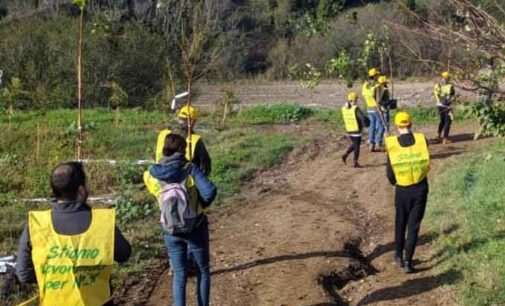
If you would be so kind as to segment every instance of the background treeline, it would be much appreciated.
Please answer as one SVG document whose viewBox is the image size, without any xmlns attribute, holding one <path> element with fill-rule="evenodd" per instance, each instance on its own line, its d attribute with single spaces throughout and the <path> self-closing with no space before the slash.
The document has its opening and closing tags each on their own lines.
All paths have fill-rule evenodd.
<svg viewBox="0 0 505 306">
<path fill-rule="evenodd" d="M 396 77 L 432 75 L 441 69 L 440 64 L 452 60 L 465 63 L 467 51 L 451 47 L 451 42 L 436 40 L 400 30 L 419 26 L 419 21 L 412 17 L 412 12 L 427 19 L 445 18 L 449 22 L 458 16 L 443 1 L 431 0 L 368 1 L 330 0 L 88 0 L 86 10 L 84 60 L 85 106 L 108 106 L 118 85 L 124 94 L 126 106 L 155 107 L 176 89 L 185 88 L 184 67 L 190 66 L 196 79 L 202 77 L 208 82 L 227 81 L 252 77 L 262 77 L 269 80 L 300 78 L 312 71 L 302 71 L 310 65 L 310 69 L 322 72 L 322 77 L 336 78 L 347 72 L 342 70 L 353 68 L 356 75 L 361 75 L 366 65 L 382 66 L 385 71 L 389 69 L 377 52 L 363 57 L 364 50 L 370 42 L 384 46 L 391 57 Z M 71 0 L 0 0 L 0 69 L 4 70 L 0 88 L 10 88 L 10 99 L 15 101 L 15 108 L 47 108 L 72 106 L 75 102 L 75 68 L 78 9 L 71 5 Z M 355 59 L 361 59 L 360 70 L 350 63 Z M 493 5 L 493 1 L 477 1 L 484 7 Z M 505 18 L 498 10 L 494 15 L 502 22 Z M 333 63 L 336 68 L 328 69 L 329 63 Z M 18 79 L 13 89 L 13 77 Z"/>
</svg>

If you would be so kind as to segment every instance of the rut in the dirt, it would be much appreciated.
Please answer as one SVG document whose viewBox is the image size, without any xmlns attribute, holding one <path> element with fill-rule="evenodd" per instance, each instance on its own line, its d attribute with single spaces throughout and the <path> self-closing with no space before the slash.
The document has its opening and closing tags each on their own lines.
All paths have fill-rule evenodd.
<svg viewBox="0 0 505 306">
<path fill-rule="evenodd" d="M 346 206 L 340 208 L 340 214 L 352 224 L 354 225 L 357 233 L 355 236 L 349 237 L 344 241 L 343 250 L 351 260 L 350 264 L 343 269 L 322 274 L 318 277 L 318 283 L 332 300 L 332 304 L 326 305 L 343 306 L 351 305 L 347 297 L 339 292 L 349 283 L 354 281 L 358 281 L 379 272 L 377 268 L 371 264 L 377 250 L 366 250 L 364 247 L 376 238 L 374 233 L 381 232 L 382 223 L 377 215 L 367 210 L 360 207 L 358 203 L 354 203 L 351 210 Z"/>
<path fill-rule="evenodd" d="M 347 299 L 339 294 L 339 290 L 343 288 L 350 282 L 359 280 L 379 272 L 371 263 L 371 260 L 362 253 L 361 244 L 362 239 L 358 238 L 347 240 L 344 244 L 344 250 L 353 260 L 345 269 L 338 271 L 334 271 L 328 274 L 320 275 L 318 282 L 323 288 L 326 293 L 334 300 L 332 305 L 339 306 L 344 306 L 349 305 Z"/>
</svg>

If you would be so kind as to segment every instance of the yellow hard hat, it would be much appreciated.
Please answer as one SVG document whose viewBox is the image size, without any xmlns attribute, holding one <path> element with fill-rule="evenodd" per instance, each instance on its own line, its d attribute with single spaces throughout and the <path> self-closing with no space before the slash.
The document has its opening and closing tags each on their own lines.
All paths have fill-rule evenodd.
<svg viewBox="0 0 505 306">
<path fill-rule="evenodd" d="M 352 91 L 350 91 L 348 95 L 348 101 L 356 101 L 358 98 L 358 96 L 356 92 Z"/>
<path fill-rule="evenodd" d="M 410 115 L 407 112 L 401 111 L 397 113 L 395 117 L 395 125 L 399 127 L 407 127 L 412 124 L 412 120 Z"/>
<path fill-rule="evenodd" d="M 441 73 L 441 77 L 445 79 L 451 78 L 450 77 L 450 73 L 448 71 L 444 71 Z"/>
<path fill-rule="evenodd" d="M 371 68 L 368 72 L 368 76 L 371 77 L 373 77 L 379 74 L 380 73 L 379 70 L 378 70 L 375 68 Z"/>
<path fill-rule="evenodd" d="M 382 85 L 385 84 L 387 84 L 389 81 L 386 76 L 380 76 L 378 79 L 378 83 Z"/>
<path fill-rule="evenodd" d="M 185 105 L 179 110 L 178 117 L 181 118 L 188 119 L 189 116 L 189 119 L 195 120 L 198 118 L 198 114 L 195 108 L 191 106 Z"/>
</svg>

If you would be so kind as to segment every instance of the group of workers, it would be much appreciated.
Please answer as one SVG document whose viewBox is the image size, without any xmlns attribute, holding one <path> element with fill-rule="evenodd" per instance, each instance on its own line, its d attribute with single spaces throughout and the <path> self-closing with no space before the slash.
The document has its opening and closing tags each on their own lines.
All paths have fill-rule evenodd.
<svg viewBox="0 0 505 306">
<path fill-rule="evenodd" d="M 386 174 L 391 185 L 395 186 L 395 247 L 394 260 L 397 266 L 405 269 L 406 273 L 413 273 L 415 269 L 412 261 L 422 220 L 424 215 L 429 190 L 428 186 L 427 175 L 430 169 L 430 157 L 427 138 L 421 133 L 412 133 L 412 117 L 406 112 L 400 111 L 396 114 L 394 122 L 399 136 L 387 136 L 385 140 L 385 150 L 387 154 Z M 383 137 L 384 131 L 389 130 L 389 111 L 396 108 L 396 104 L 390 97 L 387 86 L 387 78 L 381 75 L 377 69 L 373 68 L 368 71 L 368 79 L 362 84 L 362 94 L 367 111 L 368 118 L 357 105 L 358 96 L 354 91 L 349 92 L 347 100 L 341 109 L 345 129 L 351 142 L 349 146 L 341 157 L 345 164 L 349 154 L 354 152 L 354 167 L 361 167 L 358 161 L 363 128 L 368 125 L 368 142 L 371 152 L 382 151 Z M 445 71 L 440 74 L 441 82 L 436 84 L 434 90 L 434 95 L 440 119 L 436 139 L 445 145 L 449 143 L 449 133 L 453 117 L 452 104 L 455 94 L 455 87 L 451 84 L 449 72 Z"/>
<path fill-rule="evenodd" d="M 389 134 L 390 120 L 390 110 L 397 108 L 397 102 L 391 97 L 388 86 L 389 81 L 387 77 L 379 72 L 375 67 L 368 71 L 368 78 L 362 85 L 362 96 L 366 110 L 366 114 L 361 110 L 357 104 L 358 100 L 358 94 L 353 91 L 348 92 L 347 100 L 341 108 L 344 128 L 348 135 L 351 143 L 344 152 L 340 159 L 346 164 L 348 156 L 353 153 L 354 160 L 353 167 L 358 168 L 362 166 L 359 163 L 360 150 L 363 128 L 368 127 L 368 143 L 370 152 L 384 152 L 383 140 L 385 131 Z M 452 103 L 455 95 L 455 89 L 451 82 L 451 77 L 448 71 L 441 72 L 441 82 L 435 84 L 434 93 L 437 108 L 440 118 L 437 135 L 437 140 L 445 145 L 451 142 L 449 136 L 453 115 Z"/>
<path fill-rule="evenodd" d="M 50 181 L 54 199 L 50 210 L 29 212 L 28 221 L 20 239 L 16 271 L 18 279 L 22 282 L 37 282 L 39 295 L 38 300 L 41 305 L 113 305 L 110 279 L 113 262 L 126 262 L 131 254 L 131 246 L 115 225 L 115 210 L 91 208 L 86 202 L 88 197 L 86 178 L 82 165 L 77 162 L 67 162 L 56 166 L 50 177 Z M 144 174 L 144 181 L 148 191 L 157 198 L 161 213 L 160 219 L 173 273 L 173 304 L 177 306 L 186 305 L 186 286 L 190 262 L 195 262 L 197 281 L 197 300 L 199 306 L 208 306 L 210 302 L 209 227 L 204 210 L 216 197 L 217 189 L 208 177 L 211 170 L 211 159 L 200 136 L 193 131 L 198 115 L 194 107 L 184 106 L 179 110 L 177 124 L 160 132 L 156 144 L 156 162 Z M 346 162 L 348 155 L 354 152 L 354 167 L 360 167 L 358 160 L 363 129 L 369 125 L 368 143 L 372 152 L 383 149 L 384 143 L 387 154 L 386 172 L 389 182 L 395 186 L 395 245 L 394 262 L 408 273 L 415 272 L 412 260 L 427 200 L 428 190 L 427 174 L 430 169 L 430 158 L 427 141 L 424 134 L 412 132 L 412 118 L 408 113 L 401 111 L 396 114 L 394 122 L 399 136 L 387 136 L 384 141 L 383 134 L 389 127 L 389 110 L 393 107 L 387 87 L 388 80 L 375 69 L 370 69 L 367 80 L 362 87 L 362 93 L 367 109 L 367 117 L 357 106 L 358 95 L 354 92 L 350 92 L 346 103 L 341 109 L 345 127 L 351 142 L 341 159 Z M 442 78 L 444 82 L 435 86 L 435 95 L 441 119 L 439 137 L 447 140 L 451 121 L 451 100 L 454 95 L 454 89 L 450 83 L 449 74 L 444 72 Z"/>
</svg>

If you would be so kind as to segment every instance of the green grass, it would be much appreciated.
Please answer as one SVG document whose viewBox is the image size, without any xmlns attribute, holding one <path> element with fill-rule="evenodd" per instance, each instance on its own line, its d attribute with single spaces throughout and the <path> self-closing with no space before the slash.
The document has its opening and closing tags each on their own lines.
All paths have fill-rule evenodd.
<svg viewBox="0 0 505 306">
<path fill-rule="evenodd" d="M 264 105 L 260 105 L 249 108 L 244 111 L 239 113 L 235 120 L 236 122 L 244 124 L 277 124 L 299 122 L 310 117 L 313 113 L 313 109 L 296 104 L 284 103 L 285 104 Z"/>
<path fill-rule="evenodd" d="M 296 143 L 300 143 L 300 140 L 295 140 L 294 137 L 284 134 L 266 134 L 250 128 L 238 128 L 240 129 L 229 130 L 222 133 L 215 138 L 216 145 L 211 146 L 210 155 L 219 157 L 213 163 L 213 168 L 211 178 L 220 187 L 219 192 L 219 199 L 221 199 L 237 194 L 240 187 L 239 183 L 250 176 L 259 167 L 263 168 L 270 167 L 281 161 L 285 154 L 291 150 Z"/>
<path fill-rule="evenodd" d="M 441 234 L 435 241 L 434 255 L 441 263 L 440 270 L 450 269 L 460 271 L 463 276 L 456 285 L 459 302 L 464 305 L 505 305 L 505 255 L 505 186 L 505 163 L 504 159 L 505 143 L 504 141 L 478 151 L 448 166 L 446 171 L 432 183 L 427 218 L 429 228 Z M 444 230 L 449 228 L 456 229 L 444 234 Z"/>
</svg>

